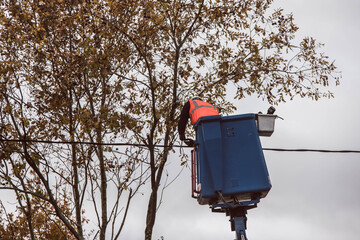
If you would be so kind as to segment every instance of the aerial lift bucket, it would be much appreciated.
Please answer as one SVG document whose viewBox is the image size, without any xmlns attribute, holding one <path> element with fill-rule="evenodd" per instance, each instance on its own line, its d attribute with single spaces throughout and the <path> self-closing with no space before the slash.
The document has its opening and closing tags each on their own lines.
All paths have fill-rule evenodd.
<svg viewBox="0 0 360 240">
<path fill-rule="evenodd" d="M 200 118 L 194 126 L 196 133 L 196 137 L 195 146 L 191 153 L 192 181 L 192 197 L 196 198 L 201 205 L 210 205 L 213 212 L 223 212 L 230 216 L 232 230 L 236 232 L 237 239 L 246 240 L 246 216 L 247 210 L 257 207 L 257 203 L 266 196 L 271 188 L 271 184 L 264 157 L 260 141 L 259 136 L 270 136 L 274 130 L 274 120 L 277 115 L 261 114 L 241 114 L 243 115 L 227 116 L 224 117 L 220 115 L 204 117 Z"/>
</svg>

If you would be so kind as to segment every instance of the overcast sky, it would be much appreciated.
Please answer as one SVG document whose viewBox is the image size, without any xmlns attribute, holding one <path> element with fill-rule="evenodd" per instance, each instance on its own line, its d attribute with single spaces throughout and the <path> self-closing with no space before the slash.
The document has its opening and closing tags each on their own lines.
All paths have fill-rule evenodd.
<svg viewBox="0 0 360 240">
<path fill-rule="evenodd" d="M 247 235 L 250 240 L 302 240 L 306 239 L 327 240 L 358 240 L 360 235 L 360 154 L 307 153 L 287 152 L 265 152 L 265 157 L 273 186 L 267 197 L 261 201 L 257 208 L 249 211 Z M 277 120 L 275 132 L 271 138 L 261 138 L 263 147 L 284 148 L 304 148 L 337 150 L 348 149 L 360 150 L 360 80 L 359 44 L 360 40 L 360 0 L 277 0 L 275 4 L 284 8 L 285 12 L 293 12 L 296 22 L 300 28 L 298 36 L 312 36 L 326 45 L 322 50 L 331 57 L 342 72 L 341 86 L 330 88 L 335 94 L 335 99 L 324 99 L 317 102 L 304 99 L 300 99 L 277 106 L 277 113 L 286 120 Z M 230 225 L 225 214 L 211 212 L 207 206 L 198 205 L 196 201 L 190 197 L 190 171 L 186 168 L 179 178 L 165 192 L 163 204 L 159 210 L 153 236 L 156 240 L 163 236 L 166 240 L 201 239 L 213 240 L 224 239 L 235 239 L 235 234 L 230 229 Z M 143 239 L 143 230 L 145 225 L 144 206 L 148 197 L 146 192 L 131 209 L 132 214 L 125 226 L 123 239 Z M 239 113 L 266 111 L 268 104 L 255 98 L 248 98 L 237 103 Z M 177 157 L 172 156 L 169 166 L 169 177 L 173 177 L 180 169 Z"/>
</svg>

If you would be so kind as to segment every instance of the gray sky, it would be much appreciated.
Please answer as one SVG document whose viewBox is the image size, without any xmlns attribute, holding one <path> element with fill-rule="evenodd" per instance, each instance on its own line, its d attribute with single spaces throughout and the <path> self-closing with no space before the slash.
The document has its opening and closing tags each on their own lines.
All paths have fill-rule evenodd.
<svg viewBox="0 0 360 240">
<path fill-rule="evenodd" d="M 257 208 L 249 211 L 247 235 L 250 240 L 302 240 L 306 239 L 327 240 L 359 240 L 360 231 L 360 154 L 302 153 L 264 152 L 273 187 L 267 197 L 261 201 Z M 330 88 L 335 94 L 335 99 L 323 99 L 317 102 L 305 99 L 300 99 L 278 106 L 276 113 L 286 119 L 277 121 L 275 132 L 271 138 L 261 138 L 263 147 L 330 149 L 334 150 L 351 149 L 360 150 L 360 93 L 360 73 L 359 49 L 360 29 L 360 1 L 322 0 L 313 1 L 277 0 L 275 5 L 283 7 L 286 13 L 294 12 L 295 21 L 300 28 L 298 37 L 312 36 L 326 45 L 322 50 L 331 57 L 342 72 L 341 86 Z M 179 178 L 165 192 L 163 204 L 159 210 L 153 236 L 156 240 L 163 236 L 167 240 L 194 239 L 235 239 L 235 234 L 230 229 L 230 225 L 225 214 L 212 213 L 208 207 L 199 205 L 190 196 L 190 171 L 186 168 Z M 143 239 L 143 231 L 145 224 L 145 205 L 148 197 L 145 192 L 131 208 L 131 215 L 126 224 L 122 239 Z M 255 98 L 248 98 L 237 103 L 239 113 L 266 111 L 268 104 Z M 170 179 L 180 170 L 177 156 L 172 156 L 169 166 Z"/>
</svg>

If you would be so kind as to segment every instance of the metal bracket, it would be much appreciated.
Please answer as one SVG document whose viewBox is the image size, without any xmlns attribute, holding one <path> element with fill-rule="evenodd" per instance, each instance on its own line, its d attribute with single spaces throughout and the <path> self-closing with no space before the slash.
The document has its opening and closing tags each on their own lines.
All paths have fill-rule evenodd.
<svg viewBox="0 0 360 240">
<path fill-rule="evenodd" d="M 247 210 L 252 209 L 257 207 L 257 203 L 261 202 L 260 201 L 260 197 L 256 199 L 239 202 L 226 202 L 218 204 L 218 203 L 212 205 L 211 208 L 213 212 L 225 212 L 227 216 L 230 216 L 231 230 L 236 232 L 236 240 L 247 240 L 246 233 L 246 224 L 247 220 L 246 213 L 247 215 Z"/>
</svg>

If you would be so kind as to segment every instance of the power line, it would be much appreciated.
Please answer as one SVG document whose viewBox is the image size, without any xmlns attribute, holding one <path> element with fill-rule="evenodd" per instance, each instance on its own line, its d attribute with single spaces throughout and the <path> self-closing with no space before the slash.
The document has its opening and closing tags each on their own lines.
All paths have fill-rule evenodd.
<svg viewBox="0 0 360 240">
<path fill-rule="evenodd" d="M 314 149 L 291 149 L 273 148 L 263 148 L 263 150 L 272 151 L 289 152 L 313 152 L 330 153 L 360 153 L 360 150 L 332 150 Z"/>
<path fill-rule="evenodd" d="M 54 144 L 74 144 L 91 145 L 95 145 L 100 146 L 98 145 L 107 146 L 131 146 L 146 147 L 149 146 L 145 144 L 125 143 L 101 143 L 95 142 L 75 141 L 60 141 L 40 140 L 31 140 L 27 139 L 23 140 L 19 139 L 0 139 L 0 142 L 18 142 L 35 143 Z M 161 145 L 155 145 L 153 146 L 162 147 L 167 147 L 169 146 Z"/>
<path fill-rule="evenodd" d="M 84 145 L 109 146 L 129 146 L 144 147 L 148 147 L 150 146 L 146 144 L 132 143 L 100 143 L 96 142 L 76 141 L 61 141 L 41 140 L 34 140 L 24 139 L 26 140 L 18 139 L 0 139 L 0 142 L 16 142 L 21 143 L 19 142 L 34 143 L 54 144 L 80 144 Z M 188 147 L 190 146 L 176 145 L 170 145 L 172 146 L 158 144 L 154 144 L 153 147 L 164 147 L 162 148 L 171 147 Z"/>
<path fill-rule="evenodd" d="M 107 146 L 127 146 L 144 147 L 148 147 L 150 146 L 145 144 L 131 143 L 101 143 L 95 142 L 73 141 L 61 141 L 39 140 L 33 140 L 25 139 L 27 140 L 15 139 L 0 139 L 0 142 L 25 142 L 29 143 L 31 142 L 49 144 L 74 144 L 93 145 L 100 146 L 98 145 Z M 332 153 L 360 153 L 360 150 L 335 150 L 313 149 L 295 149 L 273 148 L 262 148 L 263 150 L 268 151 L 291 152 L 309 152 Z M 173 145 L 169 146 L 169 145 L 154 144 L 153 147 L 168 148 L 192 148 L 194 147 L 183 145 Z"/>
</svg>

